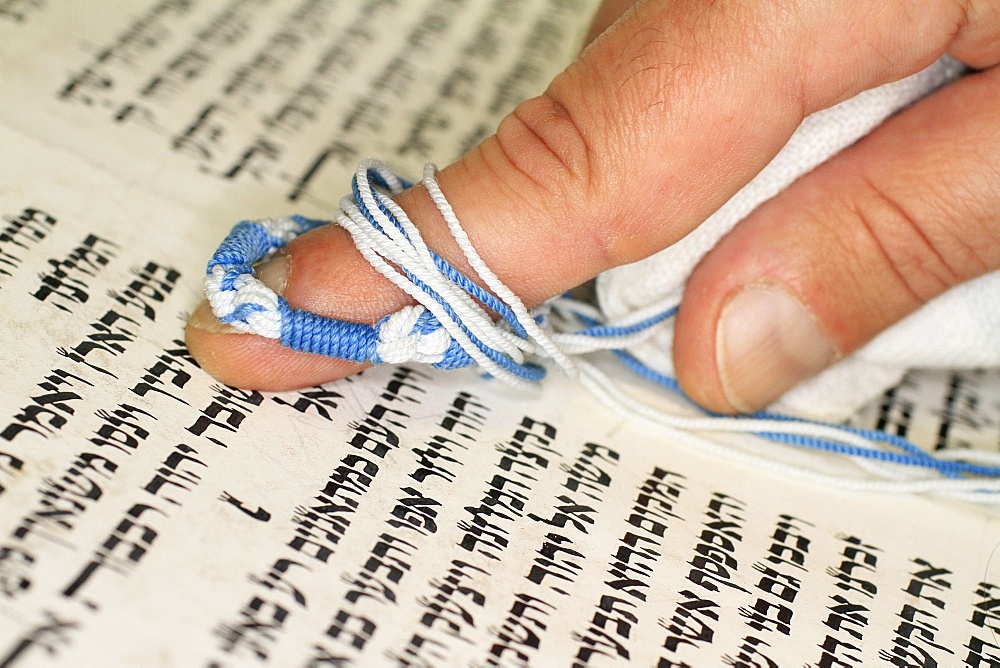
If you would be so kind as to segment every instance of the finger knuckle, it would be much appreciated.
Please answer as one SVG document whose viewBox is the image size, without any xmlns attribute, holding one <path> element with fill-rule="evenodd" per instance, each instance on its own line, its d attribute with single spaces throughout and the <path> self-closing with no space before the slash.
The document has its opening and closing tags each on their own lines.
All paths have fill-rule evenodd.
<svg viewBox="0 0 1000 668">
<path fill-rule="evenodd" d="M 921 303 L 927 302 L 947 289 L 984 271 L 982 259 L 975 248 L 962 233 L 966 226 L 953 224 L 952 217 L 959 208 L 942 201 L 943 195 L 931 187 L 924 187 L 920 195 L 914 195 L 908 188 L 902 194 L 869 178 L 855 211 L 856 217 L 903 288 Z M 956 191 L 950 190 L 946 195 L 953 198 Z"/>
<path fill-rule="evenodd" d="M 497 142 L 507 163 L 540 191 L 562 195 L 579 194 L 587 189 L 590 181 L 590 162 L 588 140 L 574 113 L 550 91 L 519 104 L 501 123 L 497 132 Z"/>
<path fill-rule="evenodd" d="M 551 86 L 546 93 L 522 103 L 500 123 L 496 136 L 497 156 L 492 160 L 494 173 L 508 194 L 528 203 L 531 208 L 552 219 L 551 224 L 578 238 L 576 242 L 586 247 L 599 266 L 609 266 L 616 262 L 611 258 L 616 235 L 591 224 L 596 219 L 604 219 L 604 203 L 609 199 L 607 186 L 595 183 L 593 143 L 598 138 L 590 136 L 580 118 L 586 113 L 570 103 L 563 103 Z"/>
</svg>

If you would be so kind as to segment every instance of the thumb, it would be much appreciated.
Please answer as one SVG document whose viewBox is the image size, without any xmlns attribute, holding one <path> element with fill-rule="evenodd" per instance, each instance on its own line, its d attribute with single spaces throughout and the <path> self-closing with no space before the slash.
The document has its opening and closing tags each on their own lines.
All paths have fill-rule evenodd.
<svg viewBox="0 0 1000 668">
<path fill-rule="evenodd" d="M 956 284 L 1000 268 L 1000 187 L 997 182 L 1000 147 L 996 110 L 1000 100 L 1000 67 L 963 78 L 888 120 L 867 137 L 808 174 L 745 219 L 706 256 L 690 277 L 677 321 L 673 350 L 678 380 L 698 403 L 717 411 L 758 410 Z M 946 349 L 967 316 L 953 307 L 948 320 L 923 329 L 906 346 L 907 367 L 931 364 L 936 349 Z M 997 358 L 984 352 L 979 359 Z"/>
<path fill-rule="evenodd" d="M 756 174 L 787 140 L 805 114 L 888 80 L 899 78 L 926 65 L 956 32 L 961 16 L 941 17 L 942 8 L 910 16 L 903 3 L 891 3 L 867 40 L 858 36 L 856 23 L 817 2 L 787 7 L 781 3 L 706 3 L 693 1 L 641 2 L 599 38 L 538 97 L 523 103 L 501 122 L 496 133 L 439 174 L 439 182 L 483 260 L 531 307 L 614 266 L 638 260 L 682 238 Z M 302 235 L 260 271 L 292 306 L 343 319 L 372 323 L 410 301 L 361 259 L 344 231 L 331 226 Z M 275 341 L 229 333 L 214 322 L 203 305 L 194 314 L 187 330 L 188 347 L 206 370 L 230 385 L 279 390 L 325 382 L 358 371 L 358 365 L 282 349 Z M 400 195 L 396 201 L 420 227 L 428 245 L 463 271 L 468 269 L 426 192 L 418 186 Z M 899 36 L 918 28 L 926 38 L 919 50 L 908 40 L 874 33 L 885 23 L 900 26 Z M 806 72 L 856 72 L 854 78 L 805 76 Z M 888 51 L 902 55 L 890 62 L 878 55 Z"/>
</svg>

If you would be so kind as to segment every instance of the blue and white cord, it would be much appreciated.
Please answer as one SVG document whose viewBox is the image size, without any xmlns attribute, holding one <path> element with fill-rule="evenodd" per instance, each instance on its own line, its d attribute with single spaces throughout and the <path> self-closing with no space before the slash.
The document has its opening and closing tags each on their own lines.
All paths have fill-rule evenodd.
<svg viewBox="0 0 1000 668">
<path fill-rule="evenodd" d="M 1000 458 L 979 454 L 977 461 L 956 461 L 951 454 L 936 457 L 899 438 L 886 434 L 765 413 L 743 416 L 680 417 L 655 410 L 630 398 L 592 364 L 572 357 L 599 350 L 614 350 L 627 365 L 643 377 L 679 393 L 676 380 L 658 373 L 623 351 L 655 333 L 676 311 L 676 303 L 655 304 L 610 324 L 596 308 L 568 298 L 558 298 L 531 312 L 481 260 L 436 181 L 434 165 L 426 164 L 422 182 L 484 289 L 430 249 L 404 211 L 390 198 L 410 186 L 378 161 L 364 160 L 352 178 L 352 196 L 341 199 L 335 222 L 346 229 L 369 264 L 417 302 L 370 325 L 340 320 L 294 308 L 255 277 L 254 266 L 299 235 L 329 222 L 298 216 L 237 223 L 208 263 L 204 289 L 216 317 L 237 330 L 279 340 L 283 346 L 360 363 L 425 363 L 444 370 L 476 365 L 495 377 L 521 389 L 540 381 L 546 370 L 536 359 L 549 359 L 609 405 L 631 417 L 672 432 L 674 438 L 708 450 L 784 473 L 854 489 L 941 493 L 988 502 L 1000 501 Z M 772 441 L 851 456 L 879 480 L 834 476 L 780 463 L 769 457 L 739 452 L 698 435 L 707 432 L 748 432 Z"/>
<path fill-rule="evenodd" d="M 542 379 L 545 370 L 527 357 L 542 351 L 570 373 L 574 373 L 572 361 L 555 345 L 522 304 L 481 261 L 436 183 L 433 164 L 426 167 L 424 183 L 471 265 L 492 293 L 462 274 L 426 246 L 416 227 L 390 197 L 410 186 L 392 174 L 384 164 L 370 160 L 361 163 L 352 182 L 353 197 L 343 198 L 335 221 L 349 232 L 360 252 L 373 267 L 419 303 L 389 315 L 373 325 L 344 321 L 295 309 L 256 278 L 253 267 L 299 234 L 329 222 L 298 216 L 237 224 L 209 262 L 205 283 L 206 293 L 216 317 L 242 331 L 280 340 L 283 346 L 362 363 L 422 362 L 444 370 L 477 365 L 494 376 L 520 388 Z M 486 307 L 501 315 L 501 324 L 494 323 Z"/>
</svg>

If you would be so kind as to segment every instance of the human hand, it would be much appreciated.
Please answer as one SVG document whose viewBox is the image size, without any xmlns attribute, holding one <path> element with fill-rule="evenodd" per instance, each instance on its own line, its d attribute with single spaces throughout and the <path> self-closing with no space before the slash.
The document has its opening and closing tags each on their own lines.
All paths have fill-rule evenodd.
<svg viewBox="0 0 1000 668">
<path fill-rule="evenodd" d="M 917 72 L 945 52 L 980 70 L 889 120 L 868 137 L 804 177 L 742 221 L 702 262 L 689 279 L 675 330 L 674 357 L 678 379 L 691 397 L 709 409 L 725 411 L 758 409 L 956 283 L 1000 267 L 1000 105 L 1000 9 L 995 2 L 893 2 L 845 7 L 843 3 L 673 2 L 605 2 L 595 19 L 593 44 L 539 97 L 521 104 L 488 140 L 439 174 L 439 181 L 483 259 L 528 305 L 536 304 L 609 268 L 641 259 L 679 240 L 749 181 L 777 152 L 805 116 L 875 86 Z M 345 319 L 373 322 L 409 300 L 366 264 L 342 229 L 328 226 L 298 238 L 259 273 L 294 306 Z M 228 384 L 265 389 L 286 389 L 325 382 L 357 371 L 358 365 L 281 348 L 275 340 L 220 332 L 212 314 L 201 308 L 187 330 L 189 348 L 205 369 Z M 467 269 L 425 192 L 417 187 L 396 199 L 421 226 L 429 245 L 462 269 Z"/>
</svg>

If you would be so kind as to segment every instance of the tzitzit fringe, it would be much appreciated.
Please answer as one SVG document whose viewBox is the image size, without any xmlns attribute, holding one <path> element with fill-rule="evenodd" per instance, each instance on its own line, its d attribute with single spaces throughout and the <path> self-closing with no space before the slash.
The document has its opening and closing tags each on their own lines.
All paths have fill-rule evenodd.
<svg viewBox="0 0 1000 668">
<path fill-rule="evenodd" d="M 676 304 L 655 304 L 616 322 L 607 322 L 597 309 L 567 297 L 557 298 L 532 311 L 482 262 L 436 181 L 434 165 L 426 164 L 422 182 L 482 285 L 467 277 L 426 246 L 418 230 L 391 197 L 411 186 L 379 161 L 363 160 L 352 179 L 352 196 L 343 198 L 334 221 L 349 232 L 356 246 L 370 265 L 419 303 L 388 315 L 373 325 L 339 320 L 294 308 L 255 277 L 254 266 L 299 235 L 330 222 L 298 216 L 237 223 L 208 263 L 205 293 L 218 320 L 244 332 L 279 340 L 284 347 L 361 363 L 423 363 L 445 370 L 477 365 L 492 376 L 518 388 L 530 387 L 545 376 L 543 361 L 556 365 L 611 407 L 634 420 L 669 433 L 672 439 L 712 454 L 768 469 L 779 474 L 854 490 L 942 494 L 984 503 L 1000 501 L 1000 457 L 984 453 L 963 460 L 949 454 L 934 456 L 903 439 L 885 433 L 761 412 L 745 416 L 684 417 L 653 409 L 626 395 L 612 380 L 580 356 L 598 350 L 614 350 L 624 364 L 644 378 L 682 395 L 676 380 L 658 373 L 624 351 L 652 334 L 676 313 Z M 808 448 L 851 457 L 859 463 L 857 476 L 836 476 L 779 461 L 763 450 L 753 455 L 705 437 L 711 432 L 745 433 L 789 446 Z"/>
</svg>

